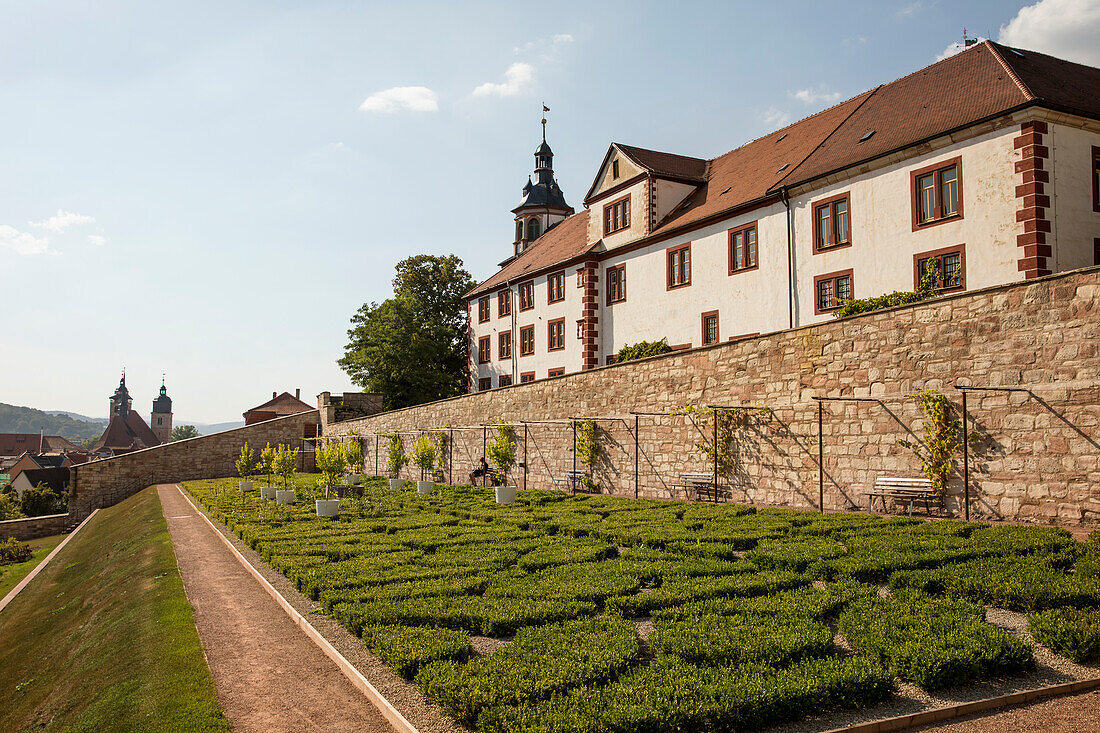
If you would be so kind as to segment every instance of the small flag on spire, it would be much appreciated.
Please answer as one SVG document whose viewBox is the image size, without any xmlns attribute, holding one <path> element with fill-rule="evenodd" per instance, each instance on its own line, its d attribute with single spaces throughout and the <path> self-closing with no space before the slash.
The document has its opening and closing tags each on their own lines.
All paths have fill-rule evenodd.
<svg viewBox="0 0 1100 733">
<path fill-rule="evenodd" d="M 545 112 L 549 112 L 550 110 L 550 108 L 544 104 L 543 105 L 543 111 Z"/>
</svg>

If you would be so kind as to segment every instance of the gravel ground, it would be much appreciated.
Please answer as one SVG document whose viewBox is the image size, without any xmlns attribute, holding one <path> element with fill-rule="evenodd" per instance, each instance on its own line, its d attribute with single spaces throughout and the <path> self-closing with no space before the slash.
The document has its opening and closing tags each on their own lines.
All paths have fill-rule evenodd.
<svg viewBox="0 0 1100 733">
<path fill-rule="evenodd" d="M 498 649 L 508 644 L 510 639 L 488 637 L 482 636 L 470 636 L 471 645 L 476 656 L 489 656 Z"/>
<path fill-rule="evenodd" d="M 1059 697 L 1023 706 L 1004 708 L 953 720 L 912 729 L 914 731 L 935 731 L 939 733 L 981 733 L 993 730 L 1006 731 L 1036 731 L 1041 730 L 1045 733 L 1093 733 L 1100 729 L 1100 692 L 1095 690 L 1077 695 Z"/>
<path fill-rule="evenodd" d="M 358 638 L 350 634 L 334 620 L 322 614 L 319 605 L 301 594 L 286 577 L 276 572 L 251 549 L 230 532 L 216 519 L 211 516 L 191 497 L 196 506 L 209 517 L 218 529 L 279 593 L 321 633 L 408 721 L 422 733 L 467 733 L 467 729 L 448 717 L 441 708 L 429 702 L 416 687 L 396 674 L 366 648 Z"/>
</svg>

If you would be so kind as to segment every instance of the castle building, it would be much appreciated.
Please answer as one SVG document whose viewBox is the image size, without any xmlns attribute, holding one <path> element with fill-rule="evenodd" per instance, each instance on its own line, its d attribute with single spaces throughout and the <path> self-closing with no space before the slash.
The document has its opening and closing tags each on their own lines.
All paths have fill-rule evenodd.
<svg viewBox="0 0 1100 733">
<path fill-rule="evenodd" d="M 898 80 L 877 87 L 717 157 L 706 159 L 611 143 L 579 210 L 574 214 L 553 178 L 552 153 L 545 139 L 536 151 L 535 183 L 529 182 L 516 210 L 514 250 L 495 273 L 467 294 L 470 329 L 470 389 L 484 390 L 608 365 L 625 344 L 664 339 L 675 349 L 703 346 L 824 321 L 847 300 L 917 289 L 929 264 L 938 273 L 933 288 L 945 294 L 1033 278 L 1100 263 L 1100 69 L 986 41 Z"/>
</svg>

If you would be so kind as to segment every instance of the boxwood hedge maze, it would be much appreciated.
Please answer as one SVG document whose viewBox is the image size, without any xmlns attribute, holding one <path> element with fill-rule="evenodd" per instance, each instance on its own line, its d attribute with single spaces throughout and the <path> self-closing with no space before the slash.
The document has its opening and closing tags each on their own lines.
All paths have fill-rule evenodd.
<svg viewBox="0 0 1100 733">
<path fill-rule="evenodd" d="M 1054 652 L 1081 663 L 1100 660 L 1100 535 L 1078 543 L 1065 530 L 759 508 L 526 492 L 513 505 L 496 505 L 490 490 L 441 485 L 434 495 L 389 491 L 382 479 L 371 479 L 360 498 L 343 500 L 338 518 L 319 519 L 307 503 L 284 507 L 237 491 L 235 479 L 192 482 L 184 486 L 213 514 L 384 661 L 465 725 L 480 731 L 742 731 L 881 703 L 903 682 L 934 690 L 1028 671 L 1035 663 L 1030 644 L 984 620 L 987 605 L 1028 613 L 1031 635 Z M 315 477 L 298 476 L 304 494 Z M 839 649 L 833 629 L 848 643 Z"/>
</svg>

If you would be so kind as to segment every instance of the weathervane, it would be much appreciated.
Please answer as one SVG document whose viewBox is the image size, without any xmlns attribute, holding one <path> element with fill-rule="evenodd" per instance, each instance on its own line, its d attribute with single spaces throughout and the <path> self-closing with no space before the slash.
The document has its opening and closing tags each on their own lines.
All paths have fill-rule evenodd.
<svg viewBox="0 0 1100 733">
<path fill-rule="evenodd" d="M 545 113 L 549 112 L 550 108 L 543 103 L 542 107 L 543 115 L 541 120 L 542 130 L 542 134 L 543 142 L 547 141 L 546 140 L 546 127 L 547 121 Z"/>
</svg>

